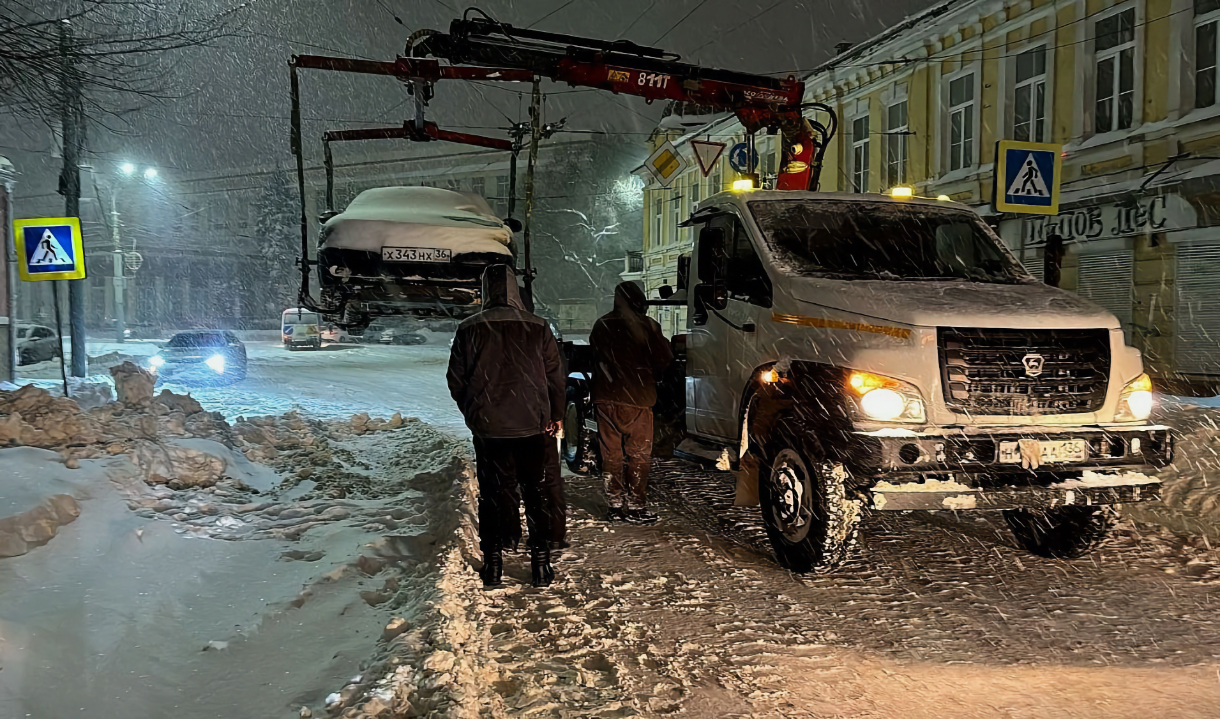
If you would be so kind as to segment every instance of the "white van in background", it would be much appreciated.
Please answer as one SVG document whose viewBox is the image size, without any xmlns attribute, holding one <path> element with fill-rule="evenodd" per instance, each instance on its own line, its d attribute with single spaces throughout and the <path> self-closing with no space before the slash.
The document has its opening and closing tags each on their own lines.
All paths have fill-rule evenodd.
<svg viewBox="0 0 1220 719">
<path fill-rule="evenodd" d="M 321 349 L 321 336 L 319 326 L 319 315 L 315 312 L 302 308 L 291 308 L 284 311 L 282 315 L 282 339 L 284 346 L 291 350 L 300 347 L 311 347 L 315 349 Z"/>
</svg>

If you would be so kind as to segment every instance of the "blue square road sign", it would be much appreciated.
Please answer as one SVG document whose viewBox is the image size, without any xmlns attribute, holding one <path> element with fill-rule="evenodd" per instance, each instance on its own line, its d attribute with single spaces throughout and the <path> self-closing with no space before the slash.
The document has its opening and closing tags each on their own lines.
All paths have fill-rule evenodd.
<svg viewBox="0 0 1220 719">
<path fill-rule="evenodd" d="M 30 219 L 16 219 L 13 223 L 18 260 L 19 275 L 23 281 L 53 280 L 76 280 L 85 278 L 85 262 L 79 218 L 34 218 Z"/>
<path fill-rule="evenodd" d="M 1055 144 L 1002 141 L 997 144 L 995 183 L 995 210 L 1002 212 L 1053 215 L 1058 214 L 1062 160 L 1062 147 Z"/>
</svg>

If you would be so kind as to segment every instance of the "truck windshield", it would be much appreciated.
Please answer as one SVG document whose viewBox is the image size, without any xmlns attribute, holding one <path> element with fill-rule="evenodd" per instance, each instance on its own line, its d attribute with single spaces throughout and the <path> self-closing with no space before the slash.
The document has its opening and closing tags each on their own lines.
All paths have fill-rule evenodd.
<svg viewBox="0 0 1220 719">
<path fill-rule="evenodd" d="M 767 243 L 784 270 L 799 275 L 823 276 L 844 279 L 923 280 L 958 280 L 992 283 L 1017 283 L 1033 281 L 1029 274 L 1001 248 L 973 213 L 910 204 L 849 202 L 830 200 L 762 200 L 749 203 L 752 214 L 762 229 Z"/>
</svg>

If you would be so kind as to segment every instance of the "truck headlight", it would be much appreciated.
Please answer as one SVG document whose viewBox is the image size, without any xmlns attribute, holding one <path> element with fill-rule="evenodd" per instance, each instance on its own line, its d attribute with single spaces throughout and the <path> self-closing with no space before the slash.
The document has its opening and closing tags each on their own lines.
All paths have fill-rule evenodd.
<svg viewBox="0 0 1220 719">
<path fill-rule="evenodd" d="M 848 383 L 860 413 L 869 419 L 878 421 L 912 423 L 923 423 L 927 420 L 924 404 L 917 389 L 907 382 L 866 372 L 851 372 Z"/>
<path fill-rule="evenodd" d="M 1115 421 L 1137 421 L 1147 419 L 1151 414 L 1154 405 L 1151 378 L 1146 374 L 1141 374 L 1140 376 L 1128 383 L 1121 394 Z"/>
<path fill-rule="evenodd" d="M 224 372 L 225 366 L 225 360 L 223 356 L 219 354 L 215 354 L 205 361 L 205 364 L 219 374 Z"/>
</svg>

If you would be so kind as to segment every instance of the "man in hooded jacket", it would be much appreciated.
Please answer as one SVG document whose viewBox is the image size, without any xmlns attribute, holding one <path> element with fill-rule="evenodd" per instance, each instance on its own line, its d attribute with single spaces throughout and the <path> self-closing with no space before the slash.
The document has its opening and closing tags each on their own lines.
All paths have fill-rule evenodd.
<svg viewBox="0 0 1220 719">
<path fill-rule="evenodd" d="M 486 586 L 500 585 L 503 568 L 502 549 L 515 545 L 520 535 L 519 502 L 525 500 L 534 586 L 547 586 L 553 579 L 550 549 L 565 546 L 566 510 L 561 476 L 546 471 L 547 443 L 554 444 L 564 409 L 565 381 L 557 342 L 544 320 L 526 310 L 519 293 L 514 270 L 506 264 L 487 267 L 483 276 L 483 309 L 460 324 L 453 342 L 447 376 L 449 390 L 473 436 L 479 492 L 480 545 L 484 556 L 483 581 Z"/>
<path fill-rule="evenodd" d="M 658 517 L 647 508 L 647 489 L 653 441 L 653 407 L 657 402 L 656 378 L 673 360 L 672 351 L 657 322 L 646 315 L 646 295 L 635 282 L 622 282 L 615 289 L 614 309 L 595 323 L 589 341 L 595 356 L 592 390 L 597 420 L 606 497 L 612 518 L 638 523 L 654 523 Z"/>
</svg>

